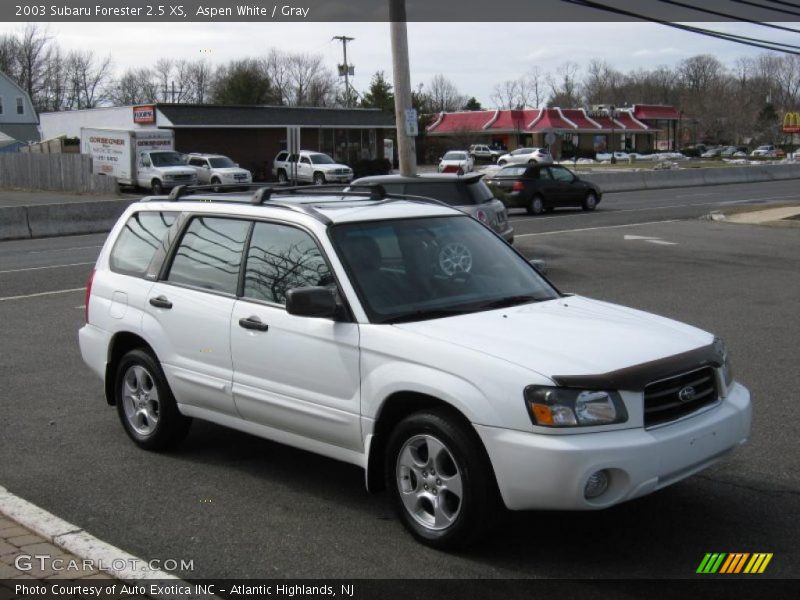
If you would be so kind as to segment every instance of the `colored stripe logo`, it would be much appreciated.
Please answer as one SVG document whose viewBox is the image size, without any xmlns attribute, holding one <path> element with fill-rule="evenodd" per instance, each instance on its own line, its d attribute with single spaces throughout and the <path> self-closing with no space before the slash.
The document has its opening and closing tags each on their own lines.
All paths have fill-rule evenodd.
<svg viewBox="0 0 800 600">
<path fill-rule="evenodd" d="M 699 574 L 759 574 L 764 573 L 773 556 L 773 553 L 706 553 L 696 571 Z"/>
</svg>

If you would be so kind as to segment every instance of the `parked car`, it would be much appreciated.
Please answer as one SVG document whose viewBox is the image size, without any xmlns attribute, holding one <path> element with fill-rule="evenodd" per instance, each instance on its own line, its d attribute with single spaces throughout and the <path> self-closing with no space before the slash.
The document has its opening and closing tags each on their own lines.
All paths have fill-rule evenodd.
<svg viewBox="0 0 800 600">
<path fill-rule="evenodd" d="M 761 145 L 751 152 L 751 157 L 769 157 L 773 158 L 777 157 L 777 151 L 775 145 Z"/>
<path fill-rule="evenodd" d="M 292 180 L 320 185 L 326 183 L 349 183 L 353 177 L 353 170 L 346 165 L 340 164 L 335 161 L 329 156 L 320 152 L 302 150 L 297 154 L 290 155 L 287 151 L 280 152 L 273 161 L 272 173 L 280 183 L 286 183 Z"/>
<path fill-rule="evenodd" d="M 493 163 L 497 162 L 498 158 L 505 152 L 492 148 L 487 145 L 477 144 L 470 146 L 468 152 L 476 163 L 479 160 L 485 160 Z"/>
<path fill-rule="evenodd" d="M 419 541 L 440 548 L 467 546 L 498 527 L 501 509 L 558 511 L 604 509 L 664 488 L 711 466 L 747 440 L 751 424 L 750 392 L 733 378 L 728 353 L 720 338 L 692 326 L 641 311 L 558 291 L 519 253 L 471 217 L 433 200 L 388 198 L 377 187 L 365 193 L 304 193 L 298 188 L 239 193 L 159 196 L 130 204 L 109 234 L 87 282 L 84 325 L 78 334 L 82 359 L 102 381 L 107 403 L 115 406 L 123 429 L 135 445 L 152 452 L 173 447 L 187 435 L 192 419 L 202 419 L 362 467 L 371 492 L 385 487 L 402 523 Z M 100 433 L 87 426 L 85 434 L 100 442 Z M 142 453 L 139 463 L 155 463 L 153 456 Z M 684 496 L 675 493 L 668 502 L 682 504 Z M 676 510 L 696 511 L 694 501 Z"/>
<path fill-rule="evenodd" d="M 735 153 L 739 151 L 739 147 L 735 146 L 728 146 L 723 148 L 720 152 L 720 156 L 724 158 L 728 158 L 733 157 Z"/>
<path fill-rule="evenodd" d="M 525 208 L 529 214 L 537 215 L 561 207 L 580 207 L 586 210 L 594 210 L 602 198 L 602 192 L 596 184 L 581 179 L 571 171 L 562 165 L 507 165 L 486 180 L 487 185 L 498 193 L 508 208 Z"/>
<path fill-rule="evenodd" d="M 389 193 L 431 198 L 465 212 L 487 225 L 510 244 L 514 242 L 514 231 L 509 223 L 506 207 L 493 193 L 482 179 L 483 174 L 472 174 L 464 176 L 458 176 L 450 174 L 421 174 L 415 177 L 406 177 L 399 175 L 388 175 L 364 177 L 354 181 L 352 185 L 379 184 Z"/>
<path fill-rule="evenodd" d="M 248 184 L 252 183 L 252 174 L 248 170 L 241 168 L 229 158 L 223 155 L 211 154 L 192 153 L 188 155 L 188 165 L 192 167 L 196 170 L 199 183 L 204 184 Z"/>
<path fill-rule="evenodd" d="M 508 164 L 518 164 L 549 163 L 553 162 L 552 156 L 547 149 L 541 148 L 519 148 L 498 158 L 497 164 L 501 166 Z"/>
<path fill-rule="evenodd" d="M 440 160 L 438 167 L 438 173 L 468 173 L 474 170 L 474 160 L 468 152 L 464 151 L 448 151 Z"/>
<path fill-rule="evenodd" d="M 712 158 L 719 157 L 724 149 L 723 147 L 717 147 L 713 148 L 710 148 L 701 154 L 701 158 Z"/>
</svg>

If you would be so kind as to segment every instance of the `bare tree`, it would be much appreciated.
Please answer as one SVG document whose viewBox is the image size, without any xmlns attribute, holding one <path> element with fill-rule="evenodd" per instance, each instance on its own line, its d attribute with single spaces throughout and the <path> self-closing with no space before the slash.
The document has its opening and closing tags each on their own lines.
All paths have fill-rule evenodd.
<svg viewBox="0 0 800 600">
<path fill-rule="evenodd" d="M 0 72 L 4 73 L 12 78 L 16 78 L 18 67 L 17 61 L 18 49 L 18 42 L 15 36 L 5 34 L 0 37 Z"/>
<path fill-rule="evenodd" d="M 430 108 L 432 112 L 446 112 L 459 110 L 467 101 L 467 97 L 460 94 L 456 86 L 442 74 L 435 75 L 430 83 L 426 94 L 430 104 Z"/>
<path fill-rule="evenodd" d="M 100 60 L 91 51 L 71 51 L 66 58 L 65 65 L 68 93 L 68 108 L 75 109 L 95 108 L 101 101 L 105 100 L 106 84 L 111 72 L 111 61 L 110 56 Z"/>
<path fill-rule="evenodd" d="M 565 107 L 578 106 L 582 103 L 579 93 L 579 83 L 577 78 L 579 70 L 579 66 L 575 63 L 571 61 L 567 61 L 559 66 L 555 74 L 548 74 L 546 80 L 551 92 L 548 102 L 549 107 L 556 106 Z"/>
<path fill-rule="evenodd" d="M 46 30 L 41 30 L 37 24 L 28 24 L 23 31 L 18 40 L 16 49 L 17 77 L 20 85 L 28 94 L 38 108 L 42 103 L 39 96 L 42 86 L 47 63 L 50 57 L 50 48 L 51 38 Z"/>
</svg>

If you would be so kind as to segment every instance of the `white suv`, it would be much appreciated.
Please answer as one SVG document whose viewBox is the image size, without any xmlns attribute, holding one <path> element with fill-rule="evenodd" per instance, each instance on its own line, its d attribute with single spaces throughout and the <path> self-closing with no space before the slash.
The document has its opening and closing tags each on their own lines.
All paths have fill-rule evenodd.
<svg viewBox="0 0 800 600">
<path fill-rule="evenodd" d="M 116 407 L 126 433 L 142 448 L 160 451 L 185 437 L 192 417 L 207 420 L 364 467 L 369 490 L 387 487 L 403 523 L 417 538 L 438 548 L 465 545 L 489 528 L 502 503 L 510 509 L 598 510 L 653 492 L 708 467 L 747 439 L 751 420 L 750 392 L 734 380 L 722 340 L 693 327 L 640 311 L 559 292 L 514 249 L 481 222 L 433 200 L 387 195 L 380 185 L 361 193 L 309 188 L 261 189 L 253 194 L 189 194 L 181 187 L 168 197 L 147 198 L 130 206 L 110 233 L 90 277 L 86 294 L 86 323 L 79 333 L 82 358 L 105 383 L 106 400 Z"/>
<path fill-rule="evenodd" d="M 239 184 L 244 185 L 252 183 L 252 176 L 251 172 L 240 167 L 227 156 L 211 154 L 190 153 L 188 157 L 188 165 L 196 170 L 199 183 L 217 185 L 235 185 Z"/>
</svg>

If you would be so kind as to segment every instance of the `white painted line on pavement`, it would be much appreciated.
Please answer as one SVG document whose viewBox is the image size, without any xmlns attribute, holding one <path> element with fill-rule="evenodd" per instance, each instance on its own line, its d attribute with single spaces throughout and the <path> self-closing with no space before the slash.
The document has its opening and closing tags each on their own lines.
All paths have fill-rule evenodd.
<svg viewBox="0 0 800 600">
<path fill-rule="evenodd" d="M 603 226 L 584 228 L 569 229 L 544 232 L 523 234 L 515 235 L 515 239 L 519 238 L 528 237 L 552 235 L 563 233 L 581 232 L 599 230 L 620 228 L 665 223 L 672 223 L 682 221 L 679 219 L 669 219 L 671 220 L 666 220 L 617 225 Z"/>
<path fill-rule="evenodd" d="M 0 297 L 0 301 L 5 301 L 22 299 L 43 296 L 59 294 L 72 292 L 83 291 L 85 292 L 85 286 L 80 288 L 76 288 L 43 292 L 35 293 L 31 294 L 14 296 L 4 297 Z"/>
<path fill-rule="evenodd" d="M 91 265 L 95 264 L 95 260 L 91 262 L 85 262 L 68 264 L 60 265 L 55 265 L 36 267 L 5 270 L 0 271 L 0 274 L 14 273 L 39 270 L 61 268 Z"/>
<path fill-rule="evenodd" d="M 63 520 L 58 517 L 19 497 L 0 486 L 0 512 L 56 545 L 83 559 L 90 559 L 93 563 L 106 565 L 108 573 L 122 580 L 163 579 L 180 581 L 177 577 L 167 572 L 155 569 L 151 569 L 147 561 L 138 558 L 91 535 L 81 528 Z"/>
<path fill-rule="evenodd" d="M 102 245 L 92 245 L 88 246 L 84 246 L 61 248 L 56 248 L 45 250 L 29 251 L 25 251 L 26 254 L 53 253 L 51 252 L 61 252 L 69 250 L 88 249 L 98 248 L 102 248 Z"/>
</svg>

